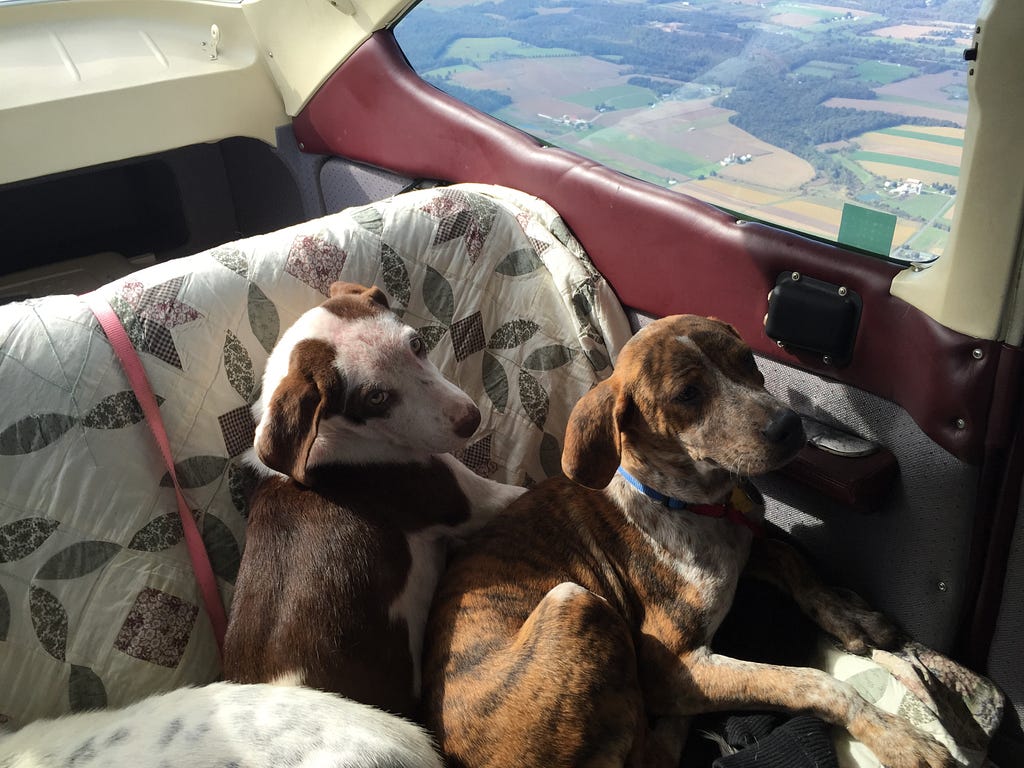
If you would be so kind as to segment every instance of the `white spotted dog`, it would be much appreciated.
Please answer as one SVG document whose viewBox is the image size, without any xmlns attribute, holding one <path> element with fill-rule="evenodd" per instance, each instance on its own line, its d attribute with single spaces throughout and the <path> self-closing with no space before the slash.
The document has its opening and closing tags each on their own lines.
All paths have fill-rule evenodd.
<svg viewBox="0 0 1024 768">
<path fill-rule="evenodd" d="M 96 766 L 102 768 L 157 768 L 163 766 L 198 768 L 277 768 L 281 766 L 317 768 L 328 765 L 340 768 L 442 768 L 427 732 L 408 721 L 335 695 L 288 685 L 216 683 L 202 688 L 185 688 L 148 698 L 123 709 L 81 713 L 53 720 L 36 721 L 9 735 L 0 735 L 0 768 L 56 768 Z"/>
<path fill-rule="evenodd" d="M 428 358 L 424 339 L 391 311 L 380 289 L 339 282 L 331 286 L 329 300 L 300 317 L 283 335 L 267 362 L 254 444 L 256 458 L 267 471 L 251 499 L 245 550 L 236 584 L 225 645 L 225 678 L 244 683 L 266 682 L 284 675 L 298 675 L 305 685 L 342 694 L 400 715 L 415 713 L 420 689 L 420 658 L 427 612 L 451 542 L 482 525 L 524 491 L 477 476 L 447 452 L 461 448 L 481 424 L 480 412 L 469 396 L 449 382 Z"/>
</svg>

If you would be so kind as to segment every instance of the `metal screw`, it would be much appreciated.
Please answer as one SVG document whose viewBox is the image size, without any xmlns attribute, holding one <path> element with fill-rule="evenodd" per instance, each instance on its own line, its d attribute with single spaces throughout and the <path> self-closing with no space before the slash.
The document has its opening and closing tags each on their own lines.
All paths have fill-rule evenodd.
<svg viewBox="0 0 1024 768">
<path fill-rule="evenodd" d="M 962 418 L 958 418 L 955 422 L 956 429 L 963 430 L 966 426 L 966 421 Z"/>
<path fill-rule="evenodd" d="M 982 349 L 976 348 L 972 351 L 972 355 L 974 359 L 979 360 L 983 359 L 984 354 Z"/>
<path fill-rule="evenodd" d="M 777 346 L 780 348 L 785 348 L 785 345 L 783 341 L 779 340 L 777 340 Z"/>
<path fill-rule="evenodd" d="M 937 587 L 940 592 L 948 592 L 948 587 L 947 583 L 943 581 L 938 581 Z"/>
<path fill-rule="evenodd" d="M 274 55 L 272 51 L 268 51 L 267 54 L 269 58 L 274 58 Z"/>
<path fill-rule="evenodd" d="M 838 290 L 838 294 L 841 296 L 845 296 L 848 294 L 848 290 L 845 286 L 841 286 Z"/>
<path fill-rule="evenodd" d="M 303 142 L 299 142 L 298 145 L 298 149 L 299 147 L 300 151 L 304 151 L 305 147 Z"/>
<path fill-rule="evenodd" d="M 827 355 L 824 355 L 822 359 L 823 363 L 826 365 L 832 365 L 832 360 L 831 356 Z"/>
<path fill-rule="evenodd" d="M 798 281 L 802 278 L 801 277 L 800 273 L 794 271 L 791 276 L 792 281 Z"/>
</svg>

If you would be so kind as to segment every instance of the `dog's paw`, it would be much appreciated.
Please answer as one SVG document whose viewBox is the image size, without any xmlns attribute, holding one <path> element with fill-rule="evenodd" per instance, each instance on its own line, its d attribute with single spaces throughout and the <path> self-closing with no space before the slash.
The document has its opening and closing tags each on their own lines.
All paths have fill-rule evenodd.
<svg viewBox="0 0 1024 768">
<path fill-rule="evenodd" d="M 912 726 L 907 720 L 898 716 L 883 712 L 871 706 L 867 719 L 870 724 L 861 723 L 862 729 L 854 735 L 871 749 L 885 768 L 957 768 L 960 764 L 953 757 L 946 747 L 930 736 Z"/>
<path fill-rule="evenodd" d="M 827 591 L 817 599 L 812 612 L 819 625 L 839 640 L 847 652 L 863 655 L 873 648 L 888 650 L 896 647 L 901 639 L 901 634 L 897 627 L 882 613 L 871 609 L 864 600 L 854 593 L 844 590 Z"/>
<path fill-rule="evenodd" d="M 935 740 L 917 733 L 914 737 L 902 743 L 896 753 L 885 756 L 879 756 L 879 760 L 885 768 L 959 768 L 960 763 L 956 761 L 946 747 Z"/>
</svg>

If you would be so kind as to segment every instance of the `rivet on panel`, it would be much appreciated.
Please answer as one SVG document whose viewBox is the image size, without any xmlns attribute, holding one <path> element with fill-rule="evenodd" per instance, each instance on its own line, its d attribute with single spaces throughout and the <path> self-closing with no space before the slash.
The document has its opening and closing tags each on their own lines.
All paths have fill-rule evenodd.
<svg viewBox="0 0 1024 768">
<path fill-rule="evenodd" d="M 966 428 L 966 422 L 964 418 L 959 418 L 955 420 L 955 425 L 958 430 L 962 430 Z"/>
<path fill-rule="evenodd" d="M 831 356 L 827 355 L 824 355 L 822 359 L 823 363 L 826 365 L 832 365 L 832 360 Z"/>
<path fill-rule="evenodd" d="M 841 286 L 838 290 L 838 294 L 841 296 L 845 296 L 848 294 L 848 290 L 845 286 Z"/>
<path fill-rule="evenodd" d="M 979 348 L 975 348 L 972 352 L 972 357 L 977 360 L 983 359 L 984 355 L 983 350 Z"/>
<path fill-rule="evenodd" d="M 298 144 L 298 148 L 300 151 L 304 151 L 305 149 L 304 143 L 303 142 L 299 142 Z"/>
<path fill-rule="evenodd" d="M 939 581 L 937 584 L 937 587 L 940 592 L 948 592 L 948 587 L 947 583 L 943 581 Z"/>
<path fill-rule="evenodd" d="M 785 345 L 783 341 L 779 340 L 777 340 L 777 346 L 780 348 L 785 348 Z"/>
<path fill-rule="evenodd" d="M 791 276 L 792 281 L 798 281 L 802 278 L 799 272 L 794 271 Z"/>
</svg>

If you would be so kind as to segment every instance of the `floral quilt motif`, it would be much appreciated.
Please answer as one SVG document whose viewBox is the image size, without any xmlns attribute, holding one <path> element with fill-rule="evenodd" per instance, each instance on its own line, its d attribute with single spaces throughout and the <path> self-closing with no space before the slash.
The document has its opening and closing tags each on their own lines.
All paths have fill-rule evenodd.
<svg viewBox="0 0 1024 768">
<path fill-rule="evenodd" d="M 193 322 L 201 317 L 200 312 L 179 298 L 185 276 L 179 276 L 167 281 L 147 288 L 140 282 L 131 280 L 123 283 L 119 291 L 110 300 L 136 350 L 149 353 L 180 369 L 182 365 L 171 330 L 179 326 Z"/>
</svg>

